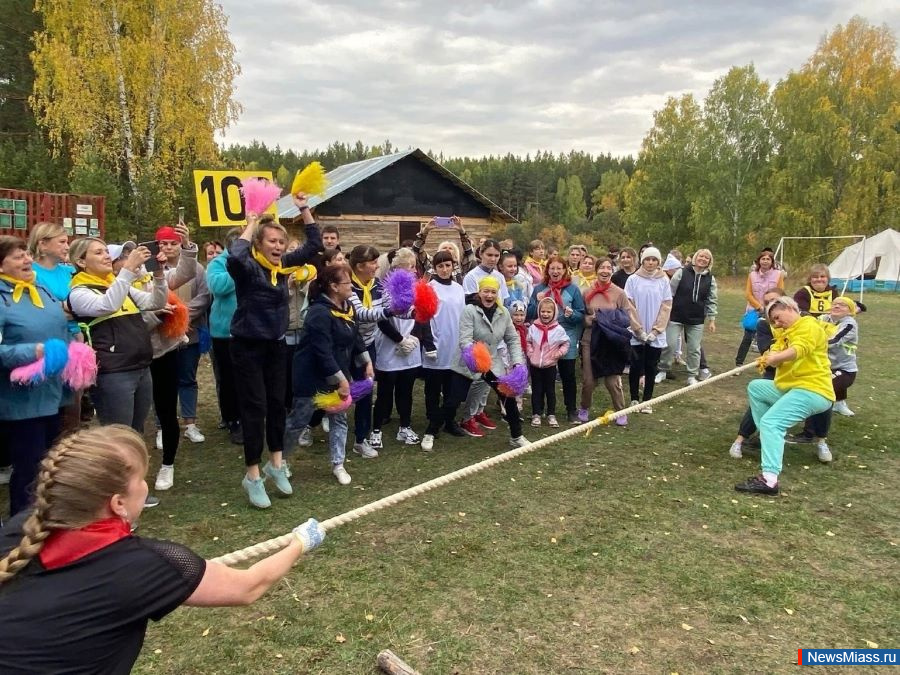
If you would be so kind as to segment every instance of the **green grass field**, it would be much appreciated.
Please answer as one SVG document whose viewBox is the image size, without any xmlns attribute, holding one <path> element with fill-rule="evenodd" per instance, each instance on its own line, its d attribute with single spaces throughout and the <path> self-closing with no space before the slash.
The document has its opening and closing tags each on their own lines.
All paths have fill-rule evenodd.
<svg viewBox="0 0 900 675">
<path fill-rule="evenodd" d="M 820 465 L 811 446 L 787 446 L 781 496 L 769 498 L 736 494 L 733 484 L 758 471 L 758 450 L 733 461 L 727 452 L 746 404 L 747 373 L 654 408 L 654 415 L 633 415 L 627 429 L 607 428 L 542 450 L 332 531 L 322 547 L 253 607 L 215 610 L 182 608 L 150 630 L 136 673 L 373 673 L 377 652 L 388 647 L 422 673 L 656 673 L 765 672 L 793 670 L 800 647 L 900 647 L 900 542 L 897 445 L 899 364 L 894 317 L 900 316 L 900 297 L 871 297 L 868 313 L 861 315 L 860 375 L 848 398 L 857 417 L 835 419 L 830 439 L 835 463 Z M 203 362 L 201 426 L 209 438 L 204 445 L 181 444 L 174 489 L 161 495 L 163 505 L 144 514 L 140 534 L 183 542 L 209 558 L 281 534 L 311 516 L 322 520 L 508 449 L 505 426 L 481 439 L 439 439 L 432 454 L 394 442 L 395 422 L 385 428 L 386 447 L 378 460 L 349 459 L 353 483 L 343 488 L 332 477 L 321 430 L 313 447 L 293 457 L 295 495 L 262 512 L 251 509 L 241 488 L 242 455 L 215 426 L 217 415 L 208 361 Z M 730 369 L 740 337 L 741 298 L 736 291 L 723 292 L 718 333 L 704 340 L 713 372 Z M 609 407 L 602 386 L 595 394 L 595 415 Z M 416 431 L 423 430 L 424 400 L 417 395 Z M 524 427 L 532 440 L 551 431 Z M 681 381 L 660 386 L 662 393 L 682 385 Z"/>
</svg>

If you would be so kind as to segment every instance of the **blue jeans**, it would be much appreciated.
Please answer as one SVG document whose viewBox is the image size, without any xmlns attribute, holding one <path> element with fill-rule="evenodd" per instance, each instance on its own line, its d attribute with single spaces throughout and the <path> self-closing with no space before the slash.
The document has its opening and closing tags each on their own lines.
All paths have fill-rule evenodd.
<svg viewBox="0 0 900 675">
<path fill-rule="evenodd" d="M 96 386 L 90 391 L 99 422 L 104 425 L 113 424 L 121 424 L 132 427 L 136 432 L 143 433 L 145 421 L 151 405 L 152 397 L 152 381 L 149 367 L 124 372 L 102 373 L 98 375 Z"/>
<path fill-rule="evenodd" d="M 303 429 L 308 426 L 315 411 L 312 397 L 295 397 L 293 401 L 293 407 L 286 420 L 284 443 L 284 451 L 287 456 L 292 453 L 297 444 L 298 438 Z M 346 442 L 348 433 L 348 425 L 346 412 L 326 414 L 329 420 L 329 446 L 332 465 L 339 465 L 344 463 Z"/>
<path fill-rule="evenodd" d="M 198 398 L 197 371 L 201 354 L 199 343 L 187 345 L 176 350 L 178 395 L 181 407 L 181 417 L 191 419 L 196 418 L 197 402 Z"/>
<path fill-rule="evenodd" d="M 763 472 L 777 475 L 781 473 L 786 431 L 792 426 L 804 420 L 808 417 L 828 410 L 833 403 L 820 394 L 797 388 L 780 391 L 770 379 L 755 379 L 748 384 L 748 395 L 754 422 L 759 430 L 762 451 L 761 455 Z"/>
</svg>

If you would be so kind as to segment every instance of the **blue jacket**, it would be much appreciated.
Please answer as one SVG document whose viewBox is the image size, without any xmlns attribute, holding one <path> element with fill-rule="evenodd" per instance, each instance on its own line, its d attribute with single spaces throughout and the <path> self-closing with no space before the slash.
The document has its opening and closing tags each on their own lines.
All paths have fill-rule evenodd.
<svg viewBox="0 0 900 675">
<path fill-rule="evenodd" d="M 38 384 L 26 386 L 11 384 L 10 373 L 12 369 L 32 363 L 36 360 L 36 345 L 54 337 L 69 342 L 67 322 L 61 303 L 44 286 L 37 286 L 44 308 L 34 306 L 27 292 L 23 293 L 18 304 L 12 301 L 12 285 L 0 280 L 0 420 L 22 420 L 57 414 L 63 401 L 64 387 L 60 377 L 51 377 Z"/>
<path fill-rule="evenodd" d="M 230 253 L 226 250 L 211 261 L 208 265 L 206 272 L 206 281 L 212 296 L 212 303 L 209 318 L 210 335 L 214 338 L 227 338 L 231 336 L 230 329 L 233 316 L 237 307 L 237 301 L 234 281 L 227 269 L 227 258 Z"/>
<path fill-rule="evenodd" d="M 571 283 L 560 292 L 563 302 L 563 306 L 559 307 L 557 318 L 558 323 L 563 327 L 570 341 L 569 352 L 560 360 L 572 360 L 577 357 L 581 336 L 584 330 L 584 320 L 585 310 L 584 298 L 578 286 L 574 283 Z M 540 284 L 533 291 L 527 310 L 527 321 L 534 321 L 537 317 L 538 295 L 548 290 L 548 285 Z M 566 318 L 564 311 L 566 307 L 571 307 L 573 311 L 571 315 Z"/>
<path fill-rule="evenodd" d="M 287 275 L 278 275 L 276 286 L 271 283 L 269 272 L 252 257 L 250 241 L 238 238 L 232 245 L 226 264 L 228 271 L 234 280 L 237 300 L 237 307 L 231 322 L 231 336 L 255 340 L 281 340 L 288 329 L 289 317 Z M 318 226 L 314 223 L 306 226 L 306 242 L 299 248 L 282 256 L 281 263 L 283 267 L 299 266 L 311 262 L 322 249 L 321 236 Z"/>
</svg>

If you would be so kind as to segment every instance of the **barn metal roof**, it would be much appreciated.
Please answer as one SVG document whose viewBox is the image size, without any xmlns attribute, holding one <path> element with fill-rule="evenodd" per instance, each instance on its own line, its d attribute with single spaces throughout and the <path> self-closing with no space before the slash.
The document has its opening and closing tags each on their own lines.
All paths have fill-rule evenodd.
<svg viewBox="0 0 900 675">
<path fill-rule="evenodd" d="M 412 156 L 421 161 L 469 194 L 491 211 L 494 216 L 506 222 L 516 222 L 515 218 L 419 149 L 413 149 L 342 165 L 326 173 L 328 185 L 324 196 L 313 196 L 309 198 L 309 205 L 314 208 L 406 157 Z M 287 219 L 296 217 L 299 213 L 289 194 L 277 200 L 276 204 L 278 217 Z"/>
</svg>

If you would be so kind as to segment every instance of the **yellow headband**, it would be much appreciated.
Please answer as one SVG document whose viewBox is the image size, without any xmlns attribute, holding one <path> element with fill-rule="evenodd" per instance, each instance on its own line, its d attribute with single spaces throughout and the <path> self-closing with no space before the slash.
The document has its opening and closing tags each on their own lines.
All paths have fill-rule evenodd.
<svg viewBox="0 0 900 675">
<path fill-rule="evenodd" d="M 845 305 L 848 309 L 851 316 L 855 316 L 857 312 L 857 307 L 855 301 L 850 298 L 843 296 L 839 296 L 833 300 L 833 303 L 840 303 Z"/>
<path fill-rule="evenodd" d="M 478 284 L 478 289 L 479 291 L 485 288 L 490 288 L 496 291 L 499 291 L 500 285 L 498 280 L 494 276 L 490 275 L 481 279 Z"/>
</svg>

